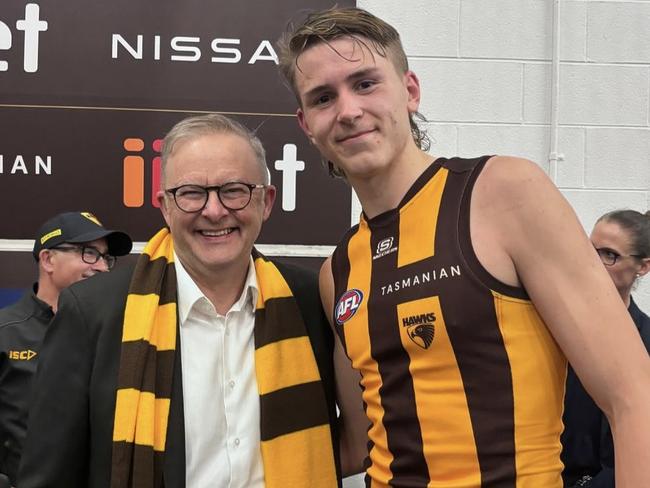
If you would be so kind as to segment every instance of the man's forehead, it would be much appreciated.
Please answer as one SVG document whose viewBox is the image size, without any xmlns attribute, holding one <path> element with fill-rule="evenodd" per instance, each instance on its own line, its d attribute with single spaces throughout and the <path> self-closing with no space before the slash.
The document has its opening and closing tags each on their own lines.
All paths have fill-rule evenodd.
<svg viewBox="0 0 650 488">
<path fill-rule="evenodd" d="M 232 134 L 223 132 L 211 131 L 204 131 L 185 135 L 177 139 L 174 143 L 169 155 L 170 158 L 175 156 L 187 149 L 196 145 L 208 143 L 213 141 L 217 142 L 223 139 L 229 138 Z"/>
<path fill-rule="evenodd" d="M 244 139 L 236 134 L 216 132 L 209 132 L 187 136 L 177 141 L 169 155 L 170 168 L 175 173 L 186 173 L 192 171 L 193 163 L 207 162 L 226 157 L 231 152 L 236 151 L 238 155 L 246 154 L 245 146 L 249 146 Z M 242 144 L 237 140 L 241 140 L 244 144 Z"/>
<path fill-rule="evenodd" d="M 313 43 L 297 56 L 296 62 L 299 73 L 300 71 L 300 61 L 306 56 L 317 51 L 321 54 L 323 50 L 328 50 L 331 54 L 351 63 L 358 64 L 362 64 L 367 61 L 375 64 L 376 56 L 386 57 L 386 53 L 382 54 L 374 43 L 370 40 L 364 37 L 350 36 L 342 36 L 329 40 L 319 40 Z"/>
<path fill-rule="evenodd" d="M 200 184 L 214 184 L 211 177 L 218 173 L 227 178 L 230 173 L 234 179 L 249 179 L 262 172 L 258 163 L 257 156 L 250 142 L 241 135 L 234 133 L 211 132 L 197 135 L 180 140 L 174 147 L 167 164 L 166 177 L 176 184 L 184 184 L 188 182 Z M 191 144 L 196 145 L 187 151 Z"/>
<path fill-rule="evenodd" d="M 346 78 L 354 77 L 356 73 L 371 70 L 377 67 L 376 56 L 368 48 L 360 47 L 351 39 L 345 39 L 343 43 L 331 44 L 322 42 L 303 52 L 296 62 L 296 88 L 303 94 L 323 88 L 319 85 L 328 85 L 337 80 L 342 76 Z"/>
</svg>

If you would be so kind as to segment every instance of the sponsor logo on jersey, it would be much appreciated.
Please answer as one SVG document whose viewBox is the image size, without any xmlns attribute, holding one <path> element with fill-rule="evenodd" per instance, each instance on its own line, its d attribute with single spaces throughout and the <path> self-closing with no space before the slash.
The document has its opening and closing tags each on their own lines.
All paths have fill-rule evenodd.
<svg viewBox="0 0 650 488">
<path fill-rule="evenodd" d="M 402 326 L 407 328 L 407 333 L 410 339 L 417 345 L 424 349 L 428 349 L 434 340 L 435 332 L 435 328 L 434 323 L 436 319 L 435 314 L 431 312 L 406 317 L 402 319 Z"/>
<path fill-rule="evenodd" d="M 445 266 L 428 270 L 410 275 L 397 280 L 380 286 L 381 294 L 383 296 L 409 288 L 414 287 L 418 287 L 432 282 L 439 281 L 451 278 L 456 278 L 461 276 L 461 270 L 460 265 Z"/>
<path fill-rule="evenodd" d="M 363 293 L 357 289 L 352 289 L 345 292 L 339 299 L 335 308 L 335 319 L 338 325 L 341 325 L 354 316 L 361 304 L 363 299 Z"/>
<path fill-rule="evenodd" d="M 389 237 L 382 240 L 378 243 L 376 248 L 376 252 L 372 259 L 374 260 L 382 257 L 397 251 L 398 247 L 397 246 L 393 247 L 394 239 L 393 237 Z"/>
<path fill-rule="evenodd" d="M 34 351 L 30 350 L 19 351 L 15 350 L 9 350 L 8 355 L 9 359 L 15 360 L 28 361 L 35 357 L 38 354 Z"/>
</svg>

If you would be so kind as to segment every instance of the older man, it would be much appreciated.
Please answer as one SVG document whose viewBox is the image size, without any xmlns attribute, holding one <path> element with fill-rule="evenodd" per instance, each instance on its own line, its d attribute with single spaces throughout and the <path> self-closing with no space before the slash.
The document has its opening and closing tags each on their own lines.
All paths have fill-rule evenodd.
<svg viewBox="0 0 650 488">
<path fill-rule="evenodd" d="M 309 272 L 271 262 L 252 249 L 264 221 L 268 218 L 275 198 L 260 141 L 241 125 L 218 114 L 189 118 L 176 125 L 164 139 L 162 184 L 158 197 L 167 227 L 150 240 L 136 266 L 89 282 L 62 295 L 60 310 L 45 340 L 23 462 L 18 480 L 21 488 L 52 487 L 222 487 L 336 487 L 337 472 L 333 449 L 333 385 L 330 372 L 332 339 L 320 308 L 315 277 Z"/>
<path fill-rule="evenodd" d="M 129 236 L 121 231 L 106 230 L 91 212 L 67 212 L 56 215 L 43 224 L 37 233 L 32 253 L 38 265 L 38 281 L 17 303 L 0 310 L 0 476 L 5 475 L 15 484 L 23 440 L 26 432 L 27 416 L 32 379 L 37 367 L 41 343 L 49 324 L 57 309 L 58 298 L 61 291 L 72 284 L 101 272 L 109 271 L 114 265 L 118 256 L 128 254 L 133 246 Z"/>
</svg>

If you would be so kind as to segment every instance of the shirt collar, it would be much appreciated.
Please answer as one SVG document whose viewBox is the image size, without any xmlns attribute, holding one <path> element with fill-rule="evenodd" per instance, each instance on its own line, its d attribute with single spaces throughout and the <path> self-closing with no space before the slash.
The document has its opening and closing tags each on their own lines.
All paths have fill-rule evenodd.
<svg viewBox="0 0 650 488">
<path fill-rule="evenodd" d="M 32 285 L 32 291 L 24 294 L 18 302 L 16 306 L 23 308 L 31 313 L 34 313 L 40 317 L 50 320 L 54 315 L 52 307 L 37 296 L 38 290 L 38 281 Z"/>
<path fill-rule="evenodd" d="M 174 252 L 174 263 L 177 280 L 178 312 L 181 326 L 185 321 L 195 303 L 201 299 L 208 300 L 189 274 Z M 233 305 L 230 310 L 234 311 L 245 310 L 254 313 L 256 307 L 259 291 L 254 263 L 252 257 L 250 257 L 248 270 L 242 293 Z"/>
</svg>

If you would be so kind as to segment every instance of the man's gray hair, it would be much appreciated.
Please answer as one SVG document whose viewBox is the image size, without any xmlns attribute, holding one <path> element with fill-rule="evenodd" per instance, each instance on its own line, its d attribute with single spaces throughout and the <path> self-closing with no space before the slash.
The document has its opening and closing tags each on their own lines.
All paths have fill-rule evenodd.
<svg viewBox="0 0 650 488">
<path fill-rule="evenodd" d="M 231 134 L 239 136 L 248 142 L 255 155 L 263 176 L 263 184 L 270 184 L 270 173 L 268 169 L 264 147 L 258 137 L 241 123 L 217 113 L 211 113 L 205 115 L 193 116 L 180 121 L 168 132 L 163 141 L 162 149 L 161 182 L 164 182 L 165 169 L 168 160 L 174 150 L 176 144 L 183 140 L 210 134 Z"/>
</svg>

